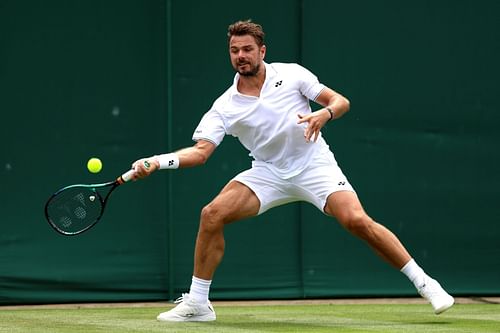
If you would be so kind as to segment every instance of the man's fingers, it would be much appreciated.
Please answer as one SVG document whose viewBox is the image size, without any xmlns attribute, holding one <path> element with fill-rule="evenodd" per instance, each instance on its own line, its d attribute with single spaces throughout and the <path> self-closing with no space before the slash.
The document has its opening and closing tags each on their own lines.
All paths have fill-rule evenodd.
<svg viewBox="0 0 500 333">
<path fill-rule="evenodd" d="M 299 119 L 297 123 L 300 124 L 306 122 L 308 122 L 310 120 L 310 116 L 304 116 L 300 114 L 297 114 L 297 115 Z"/>
<path fill-rule="evenodd" d="M 153 170 L 153 168 L 151 168 L 151 165 L 149 161 L 148 163 L 148 159 L 142 159 L 138 160 L 132 164 L 132 169 L 136 170 L 135 171 L 134 175 L 134 179 L 143 178 L 149 175 Z"/>
<path fill-rule="evenodd" d="M 313 139 L 313 141 L 316 142 L 319 136 L 319 132 L 320 133 L 319 129 L 311 130 L 307 129 L 309 130 L 306 130 L 304 136 L 307 142 L 310 142 L 311 140 L 312 137 Z"/>
<path fill-rule="evenodd" d="M 307 128 L 304 132 L 304 137 L 307 143 L 308 142 L 309 142 L 311 134 L 310 136 L 310 134 L 308 129 Z"/>
<path fill-rule="evenodd" d="M 314 134 L 314 142 L 316 142 L 319 136 L 320 131 L 319 130 L 319 129 L 315 131 Z"/>
<path fill-rule="evenodd" d="M 306 142 L 310 142 L 312 137 L 314 142 L 316 142 L 319 136 L 320 131 L 321 127 L 319 120 L 316 118 L 314 118 L 312 114 L 304 116 L 300 114 L 297 114 L 297 115 L 299 119 L 297 123 L 300 124 L 306 122 L 308 123 L 308 125 L 304 131 L 304 137 L 306 140 Z"/>
</svg>

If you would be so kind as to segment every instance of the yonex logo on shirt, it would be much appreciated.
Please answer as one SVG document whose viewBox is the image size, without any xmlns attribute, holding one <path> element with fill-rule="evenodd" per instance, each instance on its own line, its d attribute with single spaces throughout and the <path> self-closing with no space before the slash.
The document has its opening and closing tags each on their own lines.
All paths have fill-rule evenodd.
<svg viewBox="0 0 500 333">
<path fill-rule="evenodd" d="M 282 84 L 282 80 L 281 80 L 277 82 L 276 81 L 275 87 L 277 87 L 281 85 Z"/>
</svg>

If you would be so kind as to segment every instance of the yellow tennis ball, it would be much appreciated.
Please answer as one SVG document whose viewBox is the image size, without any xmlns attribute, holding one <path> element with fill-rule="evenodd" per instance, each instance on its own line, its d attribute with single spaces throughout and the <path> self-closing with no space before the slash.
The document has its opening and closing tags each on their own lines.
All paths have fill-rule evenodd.
<svg viewBox="0 0 500 333">
<path fill-rule="evenodd" d="M 98 173 L 101 171 L 102 167 L 102 163 L 100 159 L 96 158 L 92 158 L 88 160 L 87 165 L 88 170 L 92 173 Z"/>
</svg>

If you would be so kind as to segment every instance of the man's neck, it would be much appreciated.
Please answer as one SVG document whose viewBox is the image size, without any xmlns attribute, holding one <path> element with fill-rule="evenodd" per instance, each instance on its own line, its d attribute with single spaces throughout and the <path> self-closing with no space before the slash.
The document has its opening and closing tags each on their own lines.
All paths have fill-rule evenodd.
<svg viewBox="0 0 500 333">
<path fill-rule="evenodd" d="M 264 83 L 266 75 L 266 70 L 265 65 L 263 62 L 257 74 L 253 76 L 246 76 L 240 75 L 237 86 L 238 91 L 242 94 L 252 96 L 256 96 L 256 97 L 260 96 L 260 92 Z"/>
</svg>

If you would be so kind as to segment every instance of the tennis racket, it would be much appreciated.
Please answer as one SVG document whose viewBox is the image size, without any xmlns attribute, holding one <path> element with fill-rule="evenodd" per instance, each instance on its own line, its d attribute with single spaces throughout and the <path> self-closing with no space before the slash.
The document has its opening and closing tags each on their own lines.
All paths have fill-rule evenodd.
<svg viewBox="0 0 500 333">
<path fill-rule="evenodd" d="M 81 234 L 94 226 L 102 217 L 107 201 L 111 194 L 116 188 L 132 179 L 136 170 L 131 169 L 113 181 L 99 184 L 79 184 L 67 186 L 54 193 L 48 200 L 45 206 L 45 215 L 48 222 L 58 233 L 69 236 Z M 145 166 L 149 168 L 149 163 L 144 162 Z"/>
</svg>

